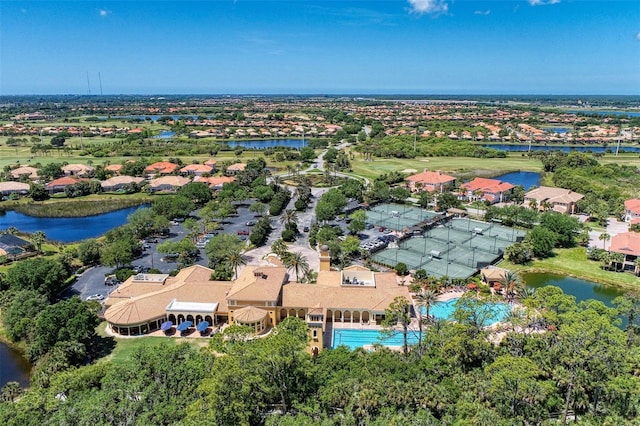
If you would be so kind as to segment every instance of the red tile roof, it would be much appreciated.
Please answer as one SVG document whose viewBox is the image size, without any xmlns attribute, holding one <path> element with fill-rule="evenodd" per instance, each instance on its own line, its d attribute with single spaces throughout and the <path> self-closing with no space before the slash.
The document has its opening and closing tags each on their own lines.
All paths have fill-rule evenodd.
<svg viewBox="0 0 640 426">
<path fill-rule="evenodd" d="M 156 162 L 146 167 L 144 170 L 149 173 L 153 173 L 157 172 L 161 174 L 169 174 L 174 172 L 178 167 L 178 165 L 173 163 L 167 162 Z"/>
<path fill-rule="evenodd" d="M 610 246 L 609 251 L 619 253 L 627 254 L 631 255 L 640 256 L 640 233 L 632 232 L 627 232 L 618 234 L 612 237 Z"/>
<path fill-rule="evenodd" d="M 624 205 L 626 210 L 631 212 L 634 213 L 640 213 L 640 199 L 628 199 L 630 200 L 625 200 Z"/>
<path fill-rule="evenodd" d="M 475 191 L 479 190 L 483 192 L 489 192 L 494 193 L 503 192 L 514 188 L 514 185 L 507 182 L 502 182 L 498 180 L 477 177 L 469 182 L 462 184 L 461 187 L 466 189 L 469 191 Z"/>
<path fill-rule="evenodd" d="M 430 184 L 441 184 L 455 181 L 456 178 L 439 172 L 428 171 L 426 170 L 422 172 L 408 177 L 407 176 L 407 180 L 414 182 L 420 182 Z"/>
</svg>

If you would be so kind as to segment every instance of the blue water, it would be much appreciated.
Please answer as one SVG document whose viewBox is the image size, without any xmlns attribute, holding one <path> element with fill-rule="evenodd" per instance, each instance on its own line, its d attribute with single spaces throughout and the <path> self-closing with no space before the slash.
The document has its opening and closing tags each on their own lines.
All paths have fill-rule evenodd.
<svg viewBox="0 0 640 426">
<path fill-rule="evenodd" d="M 251 149 L 263 149 L 277 147 L 285 147 L 299 149 L 307 145 L 307 140 L 299 139 L 267 139 L 263 140 L 239 141 L 230 141 L 226 142 L 230 147 L 234 148 L 239 146 L 244 148 Z"/>
<path fill-rule="evenodd" d="M 495 177 L 495 179 L 515 185 L 522 185 L 527 192 L 531 187 L 540 185 L 540 174 L 536 172 L 519 171 L 515 172 L 508 173 Z"/>
<path fill-rule="evenodd" d="M 553 127 L 551 128 L 547 128 L 546 130 L 552 133 L 562 134 L 567 133 L 570 131 L 570 128 L 566 127 Z"/>
<path fill-rule="evenodd" d="M 601 111 L 579 110 L 567 110 L 566 113 L 578 114 L 587 115 L 614 115 L 619 116 L 636 117 L 640 117 L 640 112 L 616 111 Z"/>
<path fill-rule="evenodd" d="M 170 131 L 162 130 L 159 135 L 158 135 L 153 138 L 160 139 L 169 139 L 175 136 L 176 133 L 172 131 Z"/>
<path fill-rule="evenodd" d="M 574 151 L 598 153 L 615 152 L 616 149 L 616 145 L 610 145 L 606 147 L 602 146 L 563 146 L 531 145 L 531 151 L 562 151 L 567 152 Z M 485 144 L 484 147 L 499 150 L 515 152 L 526 152 L 530 150 L 528 144 L 519 145 L 497 144 Z M 640 152 L 640 147 L 634 146 L 635 147 L 621 146 L 620 148 L 620 152 Z"/>
<path fill-rule="evenodd" d="M 368 345 L 379 344 L 390 347 L 402 347 L 404 343 L 403 332 L 395 332 L 391 335 L 384 338 L 381 332 L 377 330 L 353 329 L 334 329 L 333 334 L 333 348 L 342 345 L 349 347 L 352 350 Z M 409 332 L 407 335 L 408 345 L 416 345 L 418 342 L 418 331 L 414 332 Z"/>
<path fill-rule="evenodd" d="M 391 335 L 386 335 L 379 330 L 359 329 L 334 329 L 333 334 L 333 347 L 344 345 L 353 350 L 367 345 L 380 344 L 391 347 L 401 347 L 404 343 L 404 337 L 402 332 L 395 332 Z M 429 314 L 439 319 L 448 320 L 452 320 L 456 302 L 459 299 L 452 299 L 446 302 L 439 302 L 430 307 Z M 492 311 L 492 318 L 487 322 L 486 327 L 501 321 L 502 321 L 510 310 L 510 306 L 503 303 L 488 303 Z M 418 343 L 419 332 L 417 330 L 408 332 L 407 339 L 409 345 L 414 345 Z"/>
<path fill-rule="evenodd" d="M 453 320 L 453 312 L 455 311 L 456 303 L 459 299 L 455 298 L 445 302 L 439 302 L 430 307 L 429 314 L 439 319 L 448 320 Z M 494 324 L 503 320 L 511 309 L 510 306 L 504 303 L 487 303 L 491 310 L 491 317 L 485 326 L 489 326 Z"/>
<path fill-rule="evenodd" d="M 45 218 L 28 216 L 14 211 L 7 211 L 6 214 L 0 214 L 0 231 L 10 227 L 14 227 L 23 232 L 32 233 L 38 231 L 43 231 L 49 240 L 64 242 L 71 242 L 78 241 L 89 238 L 94 238 L 102 235 L 109 230 L 127 223 L 127 216 L 140 207 L 136 206 L 98 215 L 92 216 L 73 218 Z"/>
</svg>

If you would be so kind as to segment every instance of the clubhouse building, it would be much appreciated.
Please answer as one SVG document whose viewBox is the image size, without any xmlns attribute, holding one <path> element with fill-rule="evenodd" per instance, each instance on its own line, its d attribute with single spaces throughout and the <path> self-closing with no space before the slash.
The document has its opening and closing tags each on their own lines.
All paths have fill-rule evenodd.
<svg viewBox="0 0 640 426">
<path fill-rule="evenodd" d="M 115 334 L 127 336 L 143 335 L 160 329 L 162 324 L 170 320 L 175 326 L 189 320 L 195 326 L 206 320 L 210 325 L 235 324 L 246 325 L 252 328 L 256 334 L 261 334 L 289 316 L 294 316 L 303 319 L 310 326 L 311 350 L 323 349 L 325 332 L 335 323 L 366 324 L 380 324 L 384 318 L 385 310 L 398 295 L 410 299 L 408 287 L 399 285 L 394 272 L 375 272 L 360 266 L 351 266 L 341 271 L 329 270 L 321 267 L 316 284 L 304 284 L 290 281 L 286 268 L 270 266 L 246 266 L 235 281 L 211 281 L 212 269 L 197 265 L 182 269 L 174 278 L 164 274 L 139 274 L 131 277 L 112 293 L 105 302 L 107 308 L 104 315 L 110 329 Z"/>
</svg>

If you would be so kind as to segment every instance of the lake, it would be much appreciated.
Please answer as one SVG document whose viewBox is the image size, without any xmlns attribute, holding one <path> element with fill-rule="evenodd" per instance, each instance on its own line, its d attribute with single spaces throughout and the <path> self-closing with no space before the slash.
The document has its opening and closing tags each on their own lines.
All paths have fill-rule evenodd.
<svg viewBox="0 0 640 426">
<path fill-rule="evenodd" d="M 18 382 L 21 386 L 26 387 L 29 385 L 29 377 L 31 366 L 29 362 L 18 352 L 3 342 L 0 342 L 0 388 L 9 382 L 14 381 Z"/>
<path fill-rule="evenodd" d="M 573 146 L 532 145 L 530 148 L 531 151 L 561 151 L 568 152 L 573 151 L 598 153 L 615 152 L 617 146 L 611 145 L 606 147 L 602 146 Z M 514 152 L 529 152 L 529 144 L 518 145 L 502 144 L 484 144 L 483 147 L 488 148 L 492 148 L 498 150 Z M 640 152 L 640 147 L 621 146 L 619 152 Z"/>
<path fill-rule="evenodd" d="M 299 149 L 306 146 L 308 141 L 303 139 L 267 139 L 263 140 L 235 141 L 229 141 L 225 142 L 232 148 L 241 147 L 249 149 L 262 149 L 278 147 L 285 147 Z"/>
<path fill-rule="evenodd" d="M 518 171 L 504 174 L 493 178 L 503 182 L 507 182 L 517 186 L 518 185 L 522 185 L 527 192 L 531 187 L 540 185 L 540 173 L 523 171 Z"/>
<path fill-rule="evenodd" d="M 578 114 L 587 115 L 606 115 L 625 116 L 630 118 L 633 117 L 640 117 L 640 112 L 616 111 L 604 111 L 600 110 L 596 111 L 584 110 L 567 110 L 566 113 Z"/>
<path fill-rule="evenodd" d="M 46 218 L 29 216 L 24 214 L 13 211 L 8 211 L 4 214 L 0 214 L 0 230 L 6 229 L 10 227 L 15 227 L 22 232 L 32 233 L 38 231 L 43 231 L 49 240 L 64 242 L 72 242 L 101 236 L 106 232 L 116 227 L 123 225 L 127 222 L 127 216 L 141 206 L 136 206 L 94 216 L 67 218 Z"/>
</svg>

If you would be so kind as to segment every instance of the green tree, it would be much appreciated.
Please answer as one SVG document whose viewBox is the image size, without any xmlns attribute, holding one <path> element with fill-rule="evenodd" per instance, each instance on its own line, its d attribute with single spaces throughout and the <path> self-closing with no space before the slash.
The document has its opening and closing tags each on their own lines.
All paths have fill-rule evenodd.
<svg viewBox="0 0 640 426">
<path fill-rule="evenodd" d="M 177 194 L 190 200 L 196 205 L 202 205 L 210 201 L 213 197 L 212 192 L 208 185 L 202 182 L 190 182 L 185 185 L 178 190 Z"/>
<path fill-rule="evenodd" d="M 126 239 L 122 240 L 117 240 L 104 245 L 101 252 L 101 262 L 105 265 L 117 268 L 120 268 L 130 263 L 134 257 L 134 247 L 131 241 Z"/>
<path fill-rule="evenodd" d="M 396 333 L 394 329 L 398 326 L 402 327 L 403 341 L 403 352 L 406 356 L 408 353 L 408 338 L 409 326 L 411 322 L 410 305 L 409 301 L 404 296 L 396 296 L 394 299 L 385 310 L 385 316 L 382 322 L 383 328 L 386 334 L 391 334 Z"/>
<path fill-rule="evenodd" d="M 44 185 L 33 183 L 30 184 L 29 196 L 35 201 L 43 201 L 49 198 L 49 194 Z"/>
<path fill-rule="evenodd" d="M 225 262 L 228 254 L 242 249 L 244 243 L 237 235 L 231 234 L 218 234 L 209 240 L 205 248 L 207 256 L 209 260 L 209 267 L 215 269 Z"/>
<path fill-rule="evenodd" d="M 552 231 L 545 227 L 541 226 L 536 226 L 529 232 L 525 238 L 525 242 L 530 243 L 532 248 L 533 253 L 536 257 L 543 258 L 549 257 L 552 253 L 554 247 L 555 247 L 557 239 L 557 235 Z"/>
<path fill-rule="evenodd" d="M 282 258 L 283 265 L 289 270 L 294 272 L 296 277 L 296 281 L 303 282 L 308 274 L 310 270 L 308 261 L 306 257 L 300 252 L 291 252 Z"/>
<path fill-rule="evenodd" d="M 238 268 L 241 266 L 246 265 L 246 260 L 242 254 L 241 250 L 237 249 L 228 253 L 226 263 L 227 261 L 228 266 L 234 270 L 234 275 L 237 280 L 238 277 Z"/>
<path fill-rule="evenodd" d="M 195 207 L 194 203 L 189 198 L 179 195 L 165 195 L 156 199 L 152 207 L 153 210 L 156 214 L 165 216 L 169 220 L 180 217 L 187 217 Z"/>
<path fill-rule="evenodd" d="M 495 359 L 495 361 L 486 368 L 486 373 L 491 379 L 490 395 L 506 418 L 516 419 L 523 418 L 530 422 L 534 422 L 539 418 L 540 412 L 539 405 L 546 397 L 546 388 L 538 383 L 537 377 L 541 374 L 535 362 L 525 357 L 515 357 L 511 355 L 504 355 Z"/>
<path fill-rule="evenodd" d="M 39 292 L 34 290 L 20 290 L 14 294 L 7 306 L 4 307 L 2 318 L 8 337 L 13 341 L 24 340 L 30 336 L 33 325 L 33 321 L 37 316 L 49 303 L 46 296 Z"/>
<path fill-rule="evenodd" d="M 60 291 L 64 288 L 65 282 L 68 277 L 68 273 L 59 261 L 45 258 L 37 258 L 19 261 L 7 271 L 5 279 L 12 290 L 31 290 L 36 291 L 46 296 L 51 300 Z"/>
<path fill-rule="evenodd" d="M 351 221 L 350 222 L 347 227 L 352 234 L 357 234 L 363 231 L 366 227 L 366 220 L 367 218 L 365 210 L 357 210 L 352 213 L 349 217 Z"/>
<path fill-rule="evenodd" d="M 31 239 L 38 254 L 42 254 L 42 246 L 46 241 L 46 236 L 44 232 L 42 231 L 36 231 L 31 235 Z"/>
</svg>

